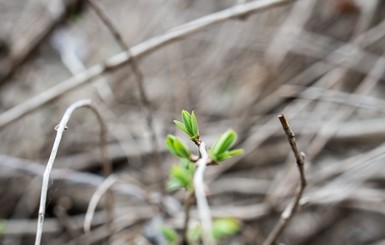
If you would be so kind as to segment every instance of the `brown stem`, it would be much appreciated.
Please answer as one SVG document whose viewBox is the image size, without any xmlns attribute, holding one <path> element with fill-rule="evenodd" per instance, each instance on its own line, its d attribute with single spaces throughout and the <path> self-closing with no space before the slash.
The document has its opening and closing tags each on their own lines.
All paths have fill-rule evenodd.
<svg viewBox="0 0 385 245">
<path fill-rule="evenodd" d="M 300 205 L 300 200 L 302 196 L 307 184 L 304 171 L 304 153 L 299 151 L 298 147 L 296 142 L 295 135 L 291 130 L 285 117 L 282 113 L 279 117 L 278 117 L 287 136 L 290 145 L 296 159 L 297 165 L 300 175 L 300 185 L 297 192 L 295 196 L 294 202 L 289 204 L 281 215 L 280 219 L 262 245 L 269 245 L 273 244 L 284 229 L 288 224 L 298 209 Z"/>
<path fill-rule="evenodd" d="M 195 195 L 194 191 L 190 191 L 186 198 L 184 210 L 184 221 L 182 231 L 182 240 L 180 244 L 183 245 L 188 245 L 188 236 L 187 238 L 189 219 L 190 221 L 190 211 L 193 204 L 195 200 Z"/>
</svg>

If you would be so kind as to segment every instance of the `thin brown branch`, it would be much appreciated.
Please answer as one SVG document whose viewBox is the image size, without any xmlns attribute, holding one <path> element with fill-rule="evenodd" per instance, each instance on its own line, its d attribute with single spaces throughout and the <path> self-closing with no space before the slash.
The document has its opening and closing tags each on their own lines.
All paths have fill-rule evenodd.
<svg viewBox="0 0 385 245">
<path fill-rule="evenodd" d="M 32 112 L 63 95 L 89 82 L 93 79 L 111 70 L 119 68 L 129 62 L 134 58 L 139 59 L 171 43 L 193 34 L 210 26 L 216 24 L 243 16 L 251 15 L 269 9 L 293 2 L 293 0 L 256 0 L 256 1 L 240 4 L 230 8 L 208 15 L 185 24 L 179 26 L 160 36 L 155 37 L 133 47 L 128 51 L 122 52 L 108 59 L 104 62 L 93 66 L 51 88 L 19 105 L 14 107 L 0 115 L 0 129 L 6 126 Z"/>
<path fill-rule="evenodd" d="M 280 219 L 262 245 L 268 245 L 273 244 L 285 228 L 289 223 L 292 218 L 297 211 L 300 205 L 300 200 L 302 196 L 307 184 L 304 171 L 304 153 L 299 151 L 298 147 L 296 142 L 295 135 L 291 130 L 285 116 L 282 114 L 278 117 L 285 132 L 290 145 L 295 157 L 300 175 L 300 185 L 296 194 L 294 202 L 289 204 L 281 215 Z"/>
<path fill-rule="evenodd" d="M 184 218 L 182 230 L 182 238 L 181 245 L 188 245 L 188 235 L 187 237 L 188 231 L 188 227 L 190 219 L 190 211 L 193 204 L 195 200 L 195 195 L 194 191 L 192 191 L 188 193 L 184 206 Z"/>
<path fill-rule="evenodd" d="M 112 164 L 110 159 L 108 155 L 107 146 L 107 128 L 105 123 L 101 115 L 96 107 L 91 103 L 90 104 L 86 106 L 94 113 L 97 118 L 100 128 L 100 149 L 103 171 L 103 173 L 106 178 L 112 174 Z M 109 189 L 108 189 L 106 194 L 105 203 L 107 210 L 107 216 L 109 221 L 108 226 L 108 228 L 112 235 L 113 229 L 113 224 L 112 223 L 114 215 L 114 209 L 113 207 L 115 202 L 115 198 L 113 192 Z"/>
<path fill-rule="evenodd" d="M 327 114 L 328 122 L 321 125 L 314 136 L 315 137 L 306 136 L 305 141 L 307 138 L 308 144 L 307 151 L 310 162 L 323 148 L 334 134 L 338 131 L 338 127 L 330 127 L 330 125 L 347 118 L 354 112 L 354 108 L 344 109 L 343 112 L 337 113 L 332 113 L 339 110 L 332 105 L 328 104 L 318 104 L 314 110 L 316 111 L 320 110 L 325 112 L 324 115 Z M 355 88 L 353 94 L 366 94 L 374 87 L 377 79 L 381 76 L 382 62 L 383 58 L 380 56 L 375 64 L 371 64 L 365 79 L 360 85 Z M 357 49 L 357 46 L 364 46 L 366 45 L 363 38 L 361 38 L 366 36 L 359 35 L 351 40 L 351 42 L 346 45 L 341 46 L 341 51 L 351 50 L 351 58 L 345 57 L 340 61 L 349 62 L 354 67 L 363 67 L 361 60 L 363 58 L 361 55 L 361 50 Z M 277 200 L 277 197 L 284 194 L 288 188 L 294 187 L 293 179 L 296 177 L 291 174 L 286 174 L 287 171 L 281 171 L 281 175 L 277 175 L 276 180 L 280 183 L 273 186 L 274 188 L 268 198 L 271 200 Z M 326 80 L 329 84 L 333 83 L 338 87 L 341 81 L 346 80 L 349 70 L 344 65 L 335 67 L 319 80 Z M 366 35 L 376 30 L 384 33 L 384 28 L 385 22 L 382 22 L 368 31 Z M 339 58 L 339 52 L 334 52 L 326 56 L 325 60 L 329 61 Z M 369 63 L 369 59 L 369 57 L 364 59 Z M 283 179 L 279 176 L 285 175 Z M 378 76 L 378 78 L 374 78 L 373 76 Z M 312 86 L 311 89 L 316 86 Z M 371 78 L 368 79 L 369 75 Z M 328 109 L 325 108 L 326 105 Z"/>
<path fill-rule="evenodd" d="M 123 50 L 128 50 L 129 48 L 124 41 L 121 34 L 120 33 L 111 20 L 102 8 L 97 1 L 91 0 L 87 0 L 88 3 L 90 7 L 94 10 L 96 14 L 100 19 L 106 26 L 107 28 L 113 36 L 115 40 L 118 44 Z"/>
</svg>

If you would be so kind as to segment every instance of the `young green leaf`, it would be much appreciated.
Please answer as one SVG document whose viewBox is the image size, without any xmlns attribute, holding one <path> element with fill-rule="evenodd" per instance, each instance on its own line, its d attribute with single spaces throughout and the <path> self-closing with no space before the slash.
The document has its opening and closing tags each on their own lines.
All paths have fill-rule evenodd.
<svg viewBox="0 0 385 245">
<path fill-rule="evenodd" d="M 189 132 L 186 128 L 184 124 L 177 120 L 172 121 L 182 130 L 187 134 L 189 135 Z"/>
<path fill-rule="evenodd" d="M 176 138 L 173 143 L 173 145 L 179 157 L 184 158 L 189 158 L 190 156 L 190 152 L 187 148 L 182 141 L 177 138 Z"/>
<path fill-rule="evenodd" d="M 181 140 L 176 137 L 172 135 L 168 135 L 167 139 L 166 140 L 166 146 L 171 153 L 180 158 L 189 158 L 190 156 L 190 152 L 186 146 Z"/>
<path fill-rule="evenodd" d="M 187 237 L 188 235 L 188 241 L 192 244 L 197 244 L 201 238 L 201 226 L 199 225 L 195 225 L 195 226 L 189 229 L 188 232 Z"/>
<path fill-rule="evenodd" d="M 193 186 L 193 177 L 195 169 L 195 168 L 192 163 L 189 163 L 189 166 L 193 166 L 188 169 L 186 169 L 182 164 L 180 165 L 176 165 L 172 167 L 170 175 L 170 178 L 166 186 L 168 190 L 174 190 L 180 188 L 184 188 L 188 190 L 192 190 Z"/>
<path fill-rule="evenodd" d="M 221 153 L 220 153 L 213 156 L 215 158 L 211 160 L 214 160 L 215 162 L 222 161 L 223 161 L 227 159 L 231 158 L 231 156 L 228 151 Z"/>
<path fill-rule="evenodd" d="M 174 155 L 177 156 L 177 153 L 175 148 L 174 147 L 174 141 L 176 137 L 172 135 L 168 135 L 165 144 L 166 142 L 166 146 L 169 151 Z"/>
<path fill-rule="evenodd" d="M 179 121 L 175 120 L 174 121 L 175 124 L 182 130 L 191 137 L 189 138 L 195 142 L 196 142 L 197 139 L 199 139 L 199 130 L 197 120 L 194 112 L 193 111 L 190 115 L 186 110 L 182 110 L 181 116 L 182 118 L 183 123 Z"/>
<path fill-rule="evenodd" d="M 171 177 L 167 182 L 166 185 L 166 189 L 169 191 L 178 190 L 176 189 L 184 188 L 184 187 L 181 182 L 176 179 L 175 179 Z"/>
<path fill-rule="evenodd" d="M 199 137 L 199 129 L 198 124 L 194 111 L 192 111 L 191 117 L 192 131 L 193 135 L 192 137 L 194 138 Z"/>
<path fill-rule="evenodd" d="M 177 165 L 173 166 L 170 172 L 170 177 L 166 185 L 167 190 L 171 191 L 177 189 L 184 188 L 188 190 L 192 190 L 193 186 L 193 178 L 195 171 L 195 164 L 188 159 L 186 158 L 182 158 L 179 165 Z"/>
<path fill-rule="evenodd" d="M 191 177 L 192 176 L 193 178 L 196 168 L 195 164 L 193 162 L 189 162 L 186 169 L 189 173 Z"/>
<path fill-rule="evenodd" d="M 213 237 L 217 240 L 230 236 L 234 235 L 238 232 L 240 227 L 240 223 L 239 220 L 232 218 L 221 218 L 223 219 L 218 219 L 213 222 L 213 227 L 212 229 Z"/>
<path fill-rule="evenodd" d="M 228 130 L 220 136 L 209 151 L 208 152 L 209 155 L 211 159 L 215 162 L 217 162 L 225 160 L 232 157 L 233 156 L 243 153 L 243 149 L 237 149 L 232 151 L 228 151 L 234 144 L 237 137 L 236 133 L 232 130 Z"/>
<path fill-rule="evenodd" d="M 183 158 L 182 160 L 181 158 L 180 165 L 181 166 L 185 169 L 189 169 L 191 161 L 189 159 Z"/>
<path fill-rule="evenodd" d="M 225 133 L 220 136 L 218 140 L 215 144 L 215 153 L 222 153 L 226 151 L 235 143 L 236 137 L 237 137 L 235 132 L 232 130 L 227 130 Z"/>
<path fill-rule="evenodd" d="M 244 153 L 244 150 L 242 149 L 236 149 L 229 151 L 230 156 L 232 156 L 239 155 Z"/>
<path fill-rule="evenodd" d="M 167 240 L 168 244 L 176 244 L 178 237 L 178 235 L 175 230 L 167 226 L 163 225 L 161 228 L 161 230 L 163 237 Z"/>
<path fill-rule="evenodd" d="M 182 116 L 183 121 L 186 129 L 189 133 L 188 133 L 192 138 L 193 134 L 191 120 L 191 116 L 187 111 L 183 110 L 181 114 Z"/>
<path fill-rule="evenodd" d="M 175 165 L 175 166 L 172 167 L 171 174 L 172 177 L 180 182 L 183 187 L 187 187 L 191 185 L 191 179 L 188 172 L 180 166 Z"/>
</svg>

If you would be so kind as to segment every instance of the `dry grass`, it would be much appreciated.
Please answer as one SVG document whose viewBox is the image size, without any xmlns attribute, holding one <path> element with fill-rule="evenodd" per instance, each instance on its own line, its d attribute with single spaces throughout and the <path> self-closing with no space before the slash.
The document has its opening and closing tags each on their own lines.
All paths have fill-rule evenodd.
<svg viewBox="0 0 385 245">
<path fill-rule="evenodd" d="M 54 140 L 55 128 L 68 105 L 80 99 L 92 98 L 104 118 L 109 132 L 107 146 L 118 182 L 111 187 L 115 194 L 113 233 L 109 232 L 106 211 L 101 201 L 92 220 L 91 231 L 85 235 L 82 229 L 87 208 L 92 195 L 105 179 L 102 175 L 102 161 L 99 156 L 99 126 L 89 113 L 76 113 L 72 117 L 62 141 L 51 177 L 42 244 L 110 243 L 149 244 L 146 238 L 160 239 L 156 230 L 162 222 L 181 229 L 183 221 L 182 193 L 165 194 L 159 191 L 170 167 L 176 161 L 165 150 L 163 139 L 175 129 L 171 119 L 179 118 L 180 109 L 195 110 L 204 142 L 209 146 L 224 129 L 232 128 L 239 133 L 239 147 L 246 149 L 244 155 L 225 162 L 219 167 L 207 167 L 205 179 L 211 194 L 208 198 L 213 217 L 234 216 L 243 220 L 242 232 L 222 244 L 262 244 L 294 195 L 299 179 L 293 156 L 276 115 L 286 114 L 301 150 L 306 154 L 306 174 L 308 186 L 301 199 L 302 209 L 291 221 L 277 240 L 285 244 L 381 244 L 384 240 L 385 217 L 384 194 L 385 173 L 382 164 L 384 157 L 384 67 L 385 5 L 382 1 L 316 0 L 298 1 L 252 14 L 213 24 L 142 55 L 137 55 L 147 40 L 168 33 L 188 30 L 174 28 L 199 18 L 233 7 L 238 1 L 136 1 L 105 0 L 98 2 L 111 20 L 127 46 L 131 47 L 142 76 L 142 83 L 149 105 L 145 102 L 127 62 L 115 69 L 97 71 L 94 80 L 41 104 L 16 120 L 1 124 L 9 111 L 23 104 L 30 108 L 35 106 L 28 102 L 31 98 L 39 98 L 51 88 L 80 73 L 85 68 L 123 57 L 120 47 L 104 24 L 92 10 L 87 8 L 55 27 L 53 32 L 32 48 L 32 52 L 0 86 L 0 139 L 0 217 L 6 221 L 0 240 L 3 244 L 32 244 L 35 237 L 41 178 Z M 0 39 L 8 43 L 9 52 L 0 44 L 0 75 L 6 74 L 11 59 L 24 43 L 31 44 L 34 37 L 47 31 L 47 24 L 54 23 L 56 14 L 51 1 L 0 1 Z M 154 137 L 157 141 L 161 165 L 156 161 Z M 190 221 L 197 222 L 199 214 L 193 210 Z M 153 118 L 150 126 L 148 116 Z"/>
</svg>

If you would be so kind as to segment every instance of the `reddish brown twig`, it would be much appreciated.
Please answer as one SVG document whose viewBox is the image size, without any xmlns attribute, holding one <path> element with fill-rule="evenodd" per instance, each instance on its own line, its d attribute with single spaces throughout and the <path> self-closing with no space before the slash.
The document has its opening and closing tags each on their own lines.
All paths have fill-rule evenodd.
<svg viewBox="0 0 385 245">
<path fill-rule="evenodd" d="M 289 204 L 285 209 L 281 215 L 280 219 L 262 245 L 267 245 L 274 244 L 275 241 L 285 228 L 288 224 L 298 209 L 300 205 L 300 200 L 302 196 L 307 184 L 304 171 L 304 153 L 299 151 L 298 147 L 296 142 L 295 135 L 291 130 L 285 117 L 282 113 L 279 117 L 278 117 L 287 136 L 290 145 L 296 159 L 297 165 L 300 175 L 300 185 L 296 194 L 294 202 Z"/>
</svg>

